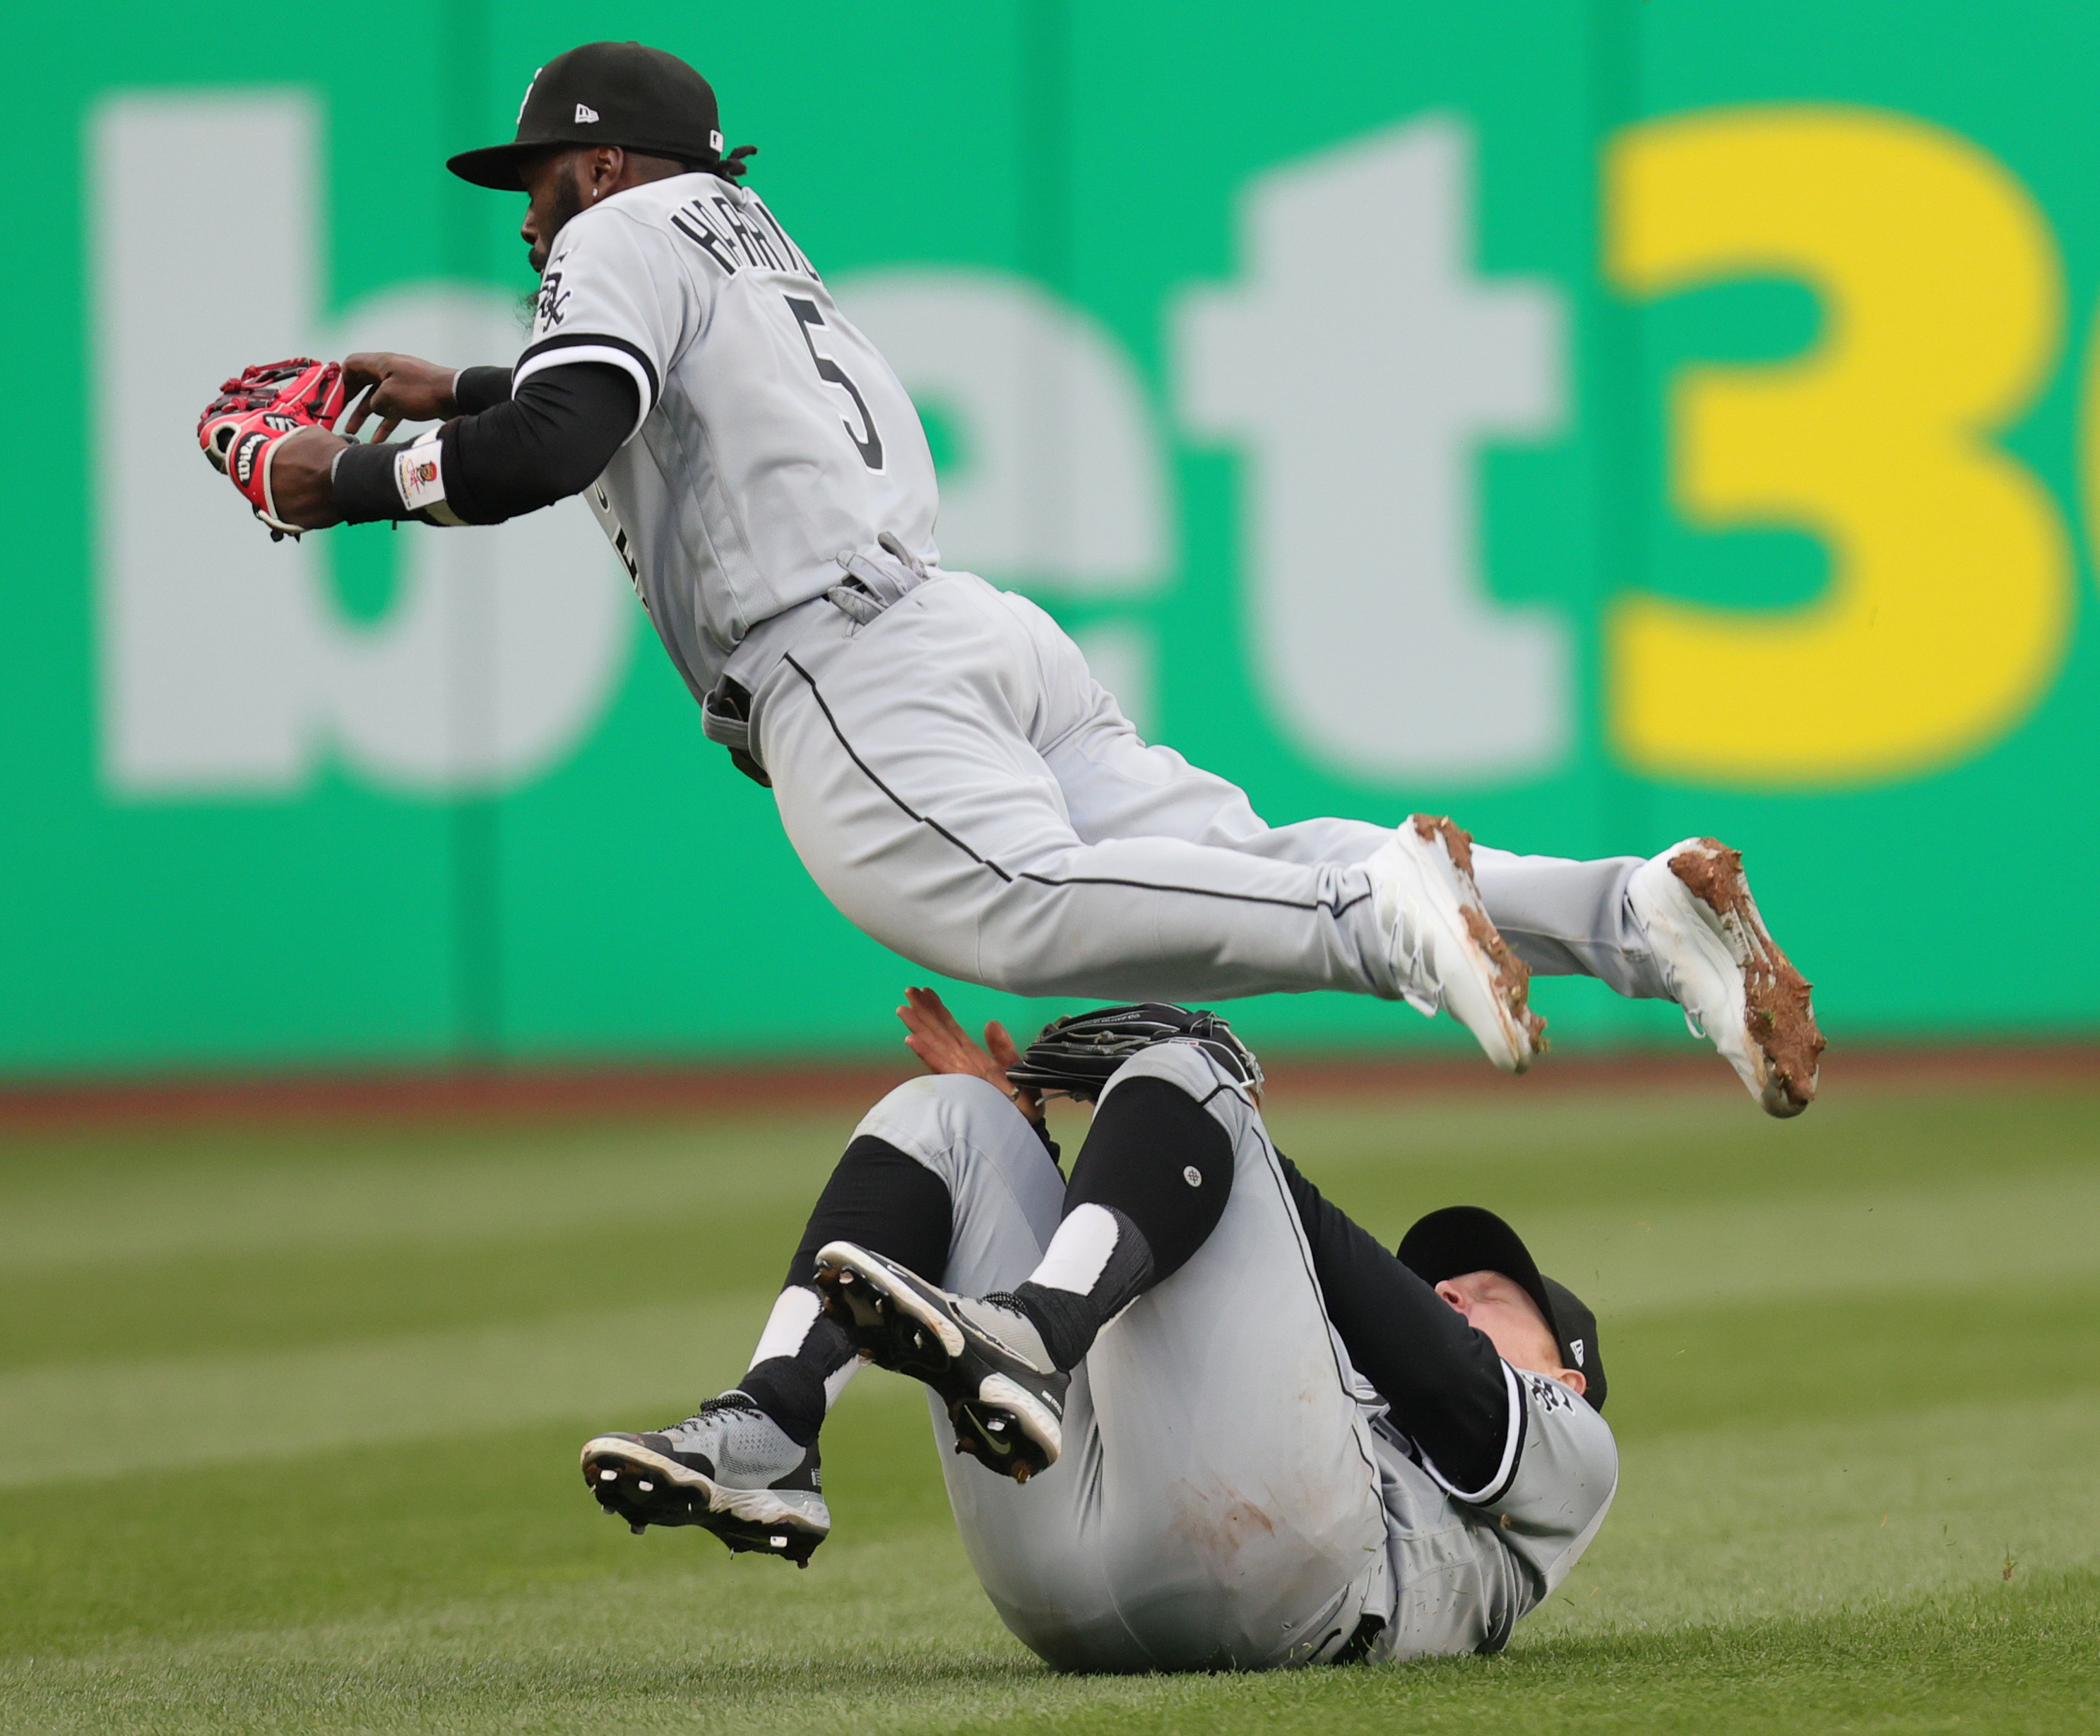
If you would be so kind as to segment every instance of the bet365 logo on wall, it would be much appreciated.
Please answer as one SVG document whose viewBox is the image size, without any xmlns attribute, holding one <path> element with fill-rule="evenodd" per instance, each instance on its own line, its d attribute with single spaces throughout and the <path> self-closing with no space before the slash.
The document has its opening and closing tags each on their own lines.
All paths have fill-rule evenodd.
<svg viewBox="0 0 2100 1736">
<path fill-rule="evenodd" d="M 1471 136 L 1462 121 L 1432 115 L 1266 171 L 1239 190 L 1233 280 L 1185 286 L 1170 298 L 1162 405 L 1107 328 L 1034 283 L 998 271 L 912 267 L 836 278 L 837 295 L 968 456 L 945 482 L 939 539 L 948 565 L 1090 607 L 1089 659 L 1142 725 L 1159 656 L 1136 604 L 1172 577 L 1176 517 L 1167 457 L 1172 439 L 1232 447 L 1243 457 L 1238 537 L 1251 669 L 1273 722 L 1310 762 L 1370 784 L 1493 784 L 1551 775 L 1576 755 L 1577 623 L 1551 607 L 1498 602 L 1484 573 L 1478 469 L 1485 445 L 1573 438 L 1566 294 L 1547 280 L 1475 271 Z M 1728 612 L 1622 591 L 1601 623 L 1608 740 L 1635 769 L 1692 782 L 1753 786 L 1872 782 L 1959 761 L 2016 728 L 2055 677 L 2067 641 L 2076 580 L 2067 535 L 2048 491 L 1995 442 L 2046 383 L 2062 342 L 2062 271 L 2046 222 L 2003 165 L 1953 134 L 1883 112 L 1787 107 L 1719 112 L 1647 124 L 1617 139 L 1606 164 L 1606 265 L 1621 293 L 1652 298 L 1736 277 L 1796 277 L 1823 300 L 1823 336 L 1789 361 L 1685 368 L 1670 396 L 1672 508 L 1699 528 L 1783 524 L 1815 535 L 1830 555 L 1824 593 L 1798 609 Z M 317 285 L 318 111 L 303 95 L 118 98 L 95 117 L 101 744 L 105 784 L 125 799 L 296 794 L 332 756 L 382 787 L 436 791 L 514 785 L 542 774 L 589 735 L 624 675 L 639 619 L 617 566 L 580 504 L 489 530 L 400 531 L 395 602 L 377 623 L 351 623 L 333 602 L 325 537 L 271 545 L 195 458 L 189 429 L 215 374 L 274 355 L 387 346 L 472 362 L 513 355 L 522 337 L 504 297 L 450 284 L 392 289 L 324 325 Z M 258 232 L 280 236 L 247 296 L 226 297 L 210 266 Z M 226 161 L 254 165 L 238 197 L 200 206 Z"/>
</svg>

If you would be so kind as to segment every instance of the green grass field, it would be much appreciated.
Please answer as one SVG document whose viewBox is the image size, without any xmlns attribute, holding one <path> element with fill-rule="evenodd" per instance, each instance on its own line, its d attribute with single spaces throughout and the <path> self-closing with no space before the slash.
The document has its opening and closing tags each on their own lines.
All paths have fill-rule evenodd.
<svg viewBox="0 0 2100 1736">
<path fill-rule="evenodd" d="M 1249 1678 L 1059 1679 L 1045 1672 L 990 1615 L 953 1537 L 917 1388 L 874 1372 L 852 1387 L 826 1440 L 835 1536 L 802 1574 L 685 1531 L 632 1536 L 596 1513 L 574 1467 L 586 1433 L 672 1421 L 738 1374 L 810 1199 L 854 1119 L 844 1113 L 483 1130 L 17 1137 L 0 1148 L 0 1729 L 177 1731 L 1065 1730 L 2054 1730 L 2100 1729 L 2100 1093 L 2065 1086 L 1836 1091 L 1803 1121 L 1779 1126 L 1718 1084 L 1631 1100 L 1507 1090 L 1460 1099 L 1272 1105 L 1278 1139 L 1331 1195 L 1388 1236 L 1427 1206 L 1469 1200 L 1502 1209 L 1601 1313 L 1625 1474 L 1616 1511 L 1576 1575 L 1499 1659 Z"/>
</svg>

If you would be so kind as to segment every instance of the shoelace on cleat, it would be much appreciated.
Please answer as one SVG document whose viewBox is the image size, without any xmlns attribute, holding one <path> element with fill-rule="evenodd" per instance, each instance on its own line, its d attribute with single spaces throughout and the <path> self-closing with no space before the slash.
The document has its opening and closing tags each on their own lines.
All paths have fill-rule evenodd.
<svg viewBox="0 0 2100 1736">
<path fill-rule="evenodd" d="M 681 1443 L 681 1438 L 686 1432 L 699 1430 L 717 1417 L 728 1412 L 757 1417 L 765 1414 L 755 1402 L 745 1398 L 718 1397 L 704 1402 L 699 1411 L 680 1423 L 657 1431 L 675 1444 Z"/>
</svg>

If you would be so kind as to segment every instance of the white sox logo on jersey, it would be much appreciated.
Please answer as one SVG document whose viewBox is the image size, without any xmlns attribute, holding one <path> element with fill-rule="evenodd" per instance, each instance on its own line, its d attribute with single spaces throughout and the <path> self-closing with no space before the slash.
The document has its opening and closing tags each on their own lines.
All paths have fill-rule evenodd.
<svg viewBox="0 0 2100 1736">
<path fill-rule="evenodd" d="M 1560 1381 L 1542 1374 L 1532 1373 L 1526 1377 L 1533 1401 L 1542 1411 L 1550 1412 L 1564 1408 L 1572 1408 L 1574 1402 L 1571 1390 Z"/>
<path fill-rule="evenodd" d="M 537 319 L 543 329 L 560 326 L 570 295 L 561 289 L 562 271 L 554 268 L 544 275 L 537 298 Z"/>
</svg>

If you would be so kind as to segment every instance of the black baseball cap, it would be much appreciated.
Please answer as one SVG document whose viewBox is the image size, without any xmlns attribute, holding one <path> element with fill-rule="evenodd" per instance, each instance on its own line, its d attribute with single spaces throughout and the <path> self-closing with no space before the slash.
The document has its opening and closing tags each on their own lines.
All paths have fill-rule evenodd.
<svg viewBox="0 0 2100 1736">
<path fill-rule="evenodd" d="M 1561 1283 L 1542 1275 L 1523 1240 L 1504 1219 L 1482 1207 L 1453 1206 L 1427 1214 L 1410 1228 L 1396 1249 L 1401 1262 L 1431 1285 L 1473 1271 L 1498 1271 L 1517 1283 L 1534 1301 L 1554 1333 L 1564 1366 L 1585 1374 L 1586 1400 L 1601 1412 L 1608 1385 L 1598 1344 L 1596 1319 L 1592 1311 Z"/>
<path fill-rule="evenodd" d="M 551 146 L 608 145 L 704 168 L 721 160 L 723 149 L 717 99 L 711 86 L 690 65 L 668 52 L 633 42 L 601 42 L 572 48 L 538 68 L 522 103 L 513 142 L 463 152 L 448 160 L 450 171 L 474 184 L 502 191 L 523 191 L 519 170 L 523 160 Z"/>
</svg>

